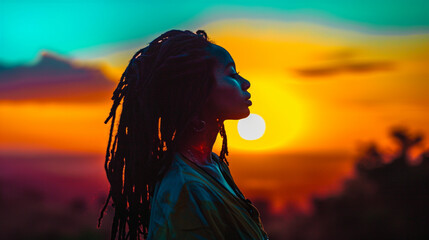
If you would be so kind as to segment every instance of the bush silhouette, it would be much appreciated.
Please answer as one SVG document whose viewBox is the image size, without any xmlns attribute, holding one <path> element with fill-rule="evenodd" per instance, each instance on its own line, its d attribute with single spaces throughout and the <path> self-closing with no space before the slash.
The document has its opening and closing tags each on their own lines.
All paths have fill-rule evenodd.
<svg viewBox="0 0 429 240">
<path fill-rule="evenodd" d="M 425 151 L 418 156 L 419 164 L 410 164 L 411 161 L 409 151 L 423 141 L 423 135 L 411 135 L 404 127 L 396 127 L 391 130 L 391 135 L 398 144 L 398 150 L 393 156 L 382 152 L 376 144 L 369 144 L 357 160 L 355 166 L 356 172 L 355 177 L 344 182 L 342 193 L 330 197 L 313 199 L 313 213 L 309 216 L 301 216 L 287 229 L 294 229 L 287 233 L 286 239 L 310 239 L 314 240 L 323 239 L 419 239 L 429 239 L 429 150 Z"/>
</svg>

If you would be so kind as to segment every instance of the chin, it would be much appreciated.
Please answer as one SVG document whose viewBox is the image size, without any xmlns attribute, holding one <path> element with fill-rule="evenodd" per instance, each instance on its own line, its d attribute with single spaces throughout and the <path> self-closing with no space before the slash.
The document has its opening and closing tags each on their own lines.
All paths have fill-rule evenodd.
<svg viewBox="0 0 429 240">
<path fill-rule="evenodd" d="M 228 119 L 237 120 L 245 118 L 249 116 L 250 115 L 250 111 L 249 108 L 245 108 L 247 109 L 243 111 L 235 114 L 227 118 Z"/>
</svg>

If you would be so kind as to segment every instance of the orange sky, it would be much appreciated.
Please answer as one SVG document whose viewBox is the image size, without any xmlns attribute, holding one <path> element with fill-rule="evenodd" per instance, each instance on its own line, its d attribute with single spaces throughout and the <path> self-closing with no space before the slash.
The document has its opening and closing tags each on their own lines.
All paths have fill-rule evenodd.
<svg viewBox="0 0 429 240">
<path fill-rule="evenodd" d="M 268 196 L 278 205 L 294 200 L 301 201 L 311 193 L 327 191 L 339 186 L 339 180 L 351 173 L 354 155 L 359 143 L 374 140 L 385 146 L 391 146 L 387 131 L 394 125 L 403 125 L 429 136 L 429 69 L 429 35 L 371 34 L 352 29 L 342 30 L 307 24 L 291 24 L 258 20 L 235 20 L 231 21 L 214 22 L 202 27 L 215 42 L 229 51 L 236 62 L 237 70 L 251 82 L 252 105 L 251 112 L 262 116 L 266 123 L 266 131 L 263 137 L 257 140 L 249 141 L 240 138 L 236 129 L 237 121 L 226 121 L 226 127 L 230 152 L 230 166 L 234 179 L 248 196 Z M 59 151 L 93 153 L 100 154 L 100 172 L 107 141 L 109 126 L 103 123 L 110 110 L 111 99 L 96 101 L 90 99 L 85 103 L 77 100 L 86 94 L 73 96 L 64 101 L 56 101 L 60 95 L 50 91 L 45 94 L 53 101 L 0 101 L 0 151 Z M 131 49 L 94 59 L 100 65 L 90 65 L 101 69 L 113 81 L 118 81 L 129 59 L 137 49 Z M 213 150 L 219 152 L 219 140 Z M 102 96 L 110 96 L 113 89 L 107 92 Z M 33 89 L 27 89 L 29 95 Z"/>
</svg>

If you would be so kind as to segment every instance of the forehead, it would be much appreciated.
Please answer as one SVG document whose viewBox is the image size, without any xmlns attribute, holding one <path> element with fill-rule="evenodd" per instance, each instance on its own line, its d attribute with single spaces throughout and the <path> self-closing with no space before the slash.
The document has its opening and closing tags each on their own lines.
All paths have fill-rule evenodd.
<svg viewBox="0 0 429 240">
<path fill-rule="evenodd" d="M 220 68 L 221 67 L 225 68 L 232 65 L 235 69 L 235 64 L 229 52 L 222 47 L 215 44 L 210 44 L 208 48 L 208 51 L 212 53 L 216 58 L 218 60 L 218 64 L 220 64 Z"/>
</svg>

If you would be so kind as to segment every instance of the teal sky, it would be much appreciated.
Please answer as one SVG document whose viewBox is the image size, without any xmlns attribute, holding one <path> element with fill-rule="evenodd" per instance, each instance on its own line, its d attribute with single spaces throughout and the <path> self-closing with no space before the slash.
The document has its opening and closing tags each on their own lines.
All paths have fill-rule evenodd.
<svg viewBox="0 0 429 240">
<path fill-rule="evenodd" d="M 173 1 L 86 1 L 81 0 L 65 1 L 29 1 L 1 0 L 0 5 L 0 63 L 10 65 L 33 62 L 41 50 L 51 51 L 64 55 L 79 57 L 73 54 L 82 50 L 104 45 L 112 45 L 156 35 L 172 28 L 182 29 L 187 28 L 193 30 L 206 21 L 233 18 L 256 18 L 273 19 L 285 21 L 301 21 L 338 26 L 345 25 L 362 26 L 375 32 L 392 31 L 399 33 L 429 32 L 429 1 L 425 0 L 388 0 L 353 0 L 349 1 L 331 0 L 323 0 L 255 1 L 251 0 L 241 1 L 233 0 L 201 1 L 193 0 Z"/>
</svg>

